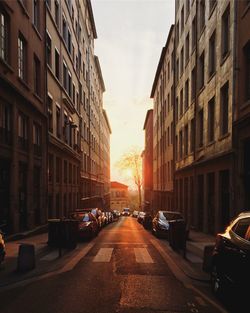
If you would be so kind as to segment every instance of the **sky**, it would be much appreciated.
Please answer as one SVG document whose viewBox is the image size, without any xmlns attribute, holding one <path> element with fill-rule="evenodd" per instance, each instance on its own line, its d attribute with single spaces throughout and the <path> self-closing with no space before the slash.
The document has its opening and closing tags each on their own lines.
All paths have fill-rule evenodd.
<svg viewBox="0 0 250 313">
<path fill-rule="evenodd" d="M 99 58 L 106 89 L 103 100 L 104 106 L 107 112 L 112 131 L 111 140 L 111 179 L 125 183 L 129 185 L 132 184 L 130 175 L 122 174 L 118 169 L 116 164 L 121 158 L 130 148 L 135 146 L 143 150 L 144 142 L 144 134 L 143 127 L 147 110 L 153 107 L 153 103 L 150 97 L 151 90 L 161 51 L 166 42 L 170 27 L 174 22 L 174 0 L 92 0 L 92 4 L 98 39 L 95 42 L 95 53 Z"/>
</svg>

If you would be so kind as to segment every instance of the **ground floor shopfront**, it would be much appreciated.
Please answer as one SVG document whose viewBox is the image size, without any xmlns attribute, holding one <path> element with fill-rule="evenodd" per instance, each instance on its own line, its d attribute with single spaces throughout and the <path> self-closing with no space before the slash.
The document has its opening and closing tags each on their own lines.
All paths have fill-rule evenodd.
<svg viewBox="0 0 250 313">
<path fill-rule="evenodd" d="M 234 199 L 233 154 L 231 153 L 203 162 L 198 162 L 194 165 L 176 172 L 175 175 L 175 204 L 176 210 L 182 212 L 190 227 L 205 233 L 214 234 L 220 231 L 222 231 L 236 213 L 233 203 Z"/>
</svg>

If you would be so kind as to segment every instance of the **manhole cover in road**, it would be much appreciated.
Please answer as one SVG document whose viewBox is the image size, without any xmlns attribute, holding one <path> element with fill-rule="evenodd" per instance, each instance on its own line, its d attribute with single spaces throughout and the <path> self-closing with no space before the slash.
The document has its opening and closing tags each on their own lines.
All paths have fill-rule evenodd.
<svg viewBox="0 0 250 313">
<path fill-rule="evenodd" d="M 166 277 L 158 276 L 151 276 L 129 275 L 121 284 L 121 292 L 120 306 L 126 308 L 147 308 L 153 310 L 165 311 L 171 312 L 173 311 L 184 312 L 187 307 L 188 298 L 188 294 L 185 294 L 183 288 L 179 282 L 174 282 L 172 281 L 168 284 Z"/>
</svg>

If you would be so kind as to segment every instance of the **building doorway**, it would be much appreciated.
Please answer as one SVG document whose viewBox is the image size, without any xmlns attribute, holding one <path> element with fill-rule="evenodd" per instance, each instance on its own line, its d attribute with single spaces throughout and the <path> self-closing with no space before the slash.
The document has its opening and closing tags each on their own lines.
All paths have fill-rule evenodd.
<svg viewBox="0 0 250 313">
<path fill-rule="evenodd" d="M 230 177 L 229 170 L 223 170 L 225 171 L 220 171 L 220 201 L 221 221 L 221 231 L 223 231 L 230 221 Z"/>
</svg>

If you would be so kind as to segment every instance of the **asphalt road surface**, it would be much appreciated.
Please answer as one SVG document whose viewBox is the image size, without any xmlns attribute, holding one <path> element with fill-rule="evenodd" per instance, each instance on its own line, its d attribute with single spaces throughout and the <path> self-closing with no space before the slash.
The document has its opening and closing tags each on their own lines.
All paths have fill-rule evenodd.
<svg viewBox="0 0 250 313">
<path fill-rule="evenodd" d="M 169 262 L 160 241 L 154 237 L 131 217 L 124 217 L 104 229 L 93 242 L 86 243 L 87 253 L 80 258 L 78 262 L 72 270 L 59 273 L 10 290 L 0 292 L 0 313 L 43 313 L 47 312 L 56 313 L 137 313 L 141 312 L 149 313 L 202 312 L 207 313 L 224 312 L 199 291 L 178 269 L 173 263 Z"/>
</svg>

